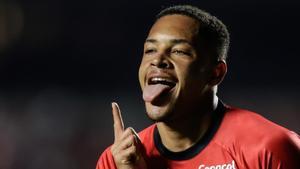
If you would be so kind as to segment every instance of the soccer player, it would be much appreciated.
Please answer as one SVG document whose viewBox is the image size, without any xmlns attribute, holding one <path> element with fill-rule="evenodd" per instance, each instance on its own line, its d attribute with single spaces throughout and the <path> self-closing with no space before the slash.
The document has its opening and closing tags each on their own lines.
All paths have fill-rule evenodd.
<svg viewBox="0 0 300 169">
<path fill-rule="evenodd" d="M 139 81 L 142 89 L 147 115 L 155 123 L 137 134 L 132 128 L 124 128 L 120 109 L 116 103 L 112 103 L 112 109 L 114 124 L 114 143 L 103 152 L 97 164 L 97 169 L 300 169 L 300 142 L 299 135 L 267 120 L 256 113 L 226 105 L 217 97 L 217 87 L 221 82 L 227 71 L 226 57 L 229 45 L 229 34 L 224 24 L 215 17 L 193 6 L 184 5 L 170 7 L 161 11 L 152 27 L 144 44 L 144 52 L 139 71 Z"/>
</svg>

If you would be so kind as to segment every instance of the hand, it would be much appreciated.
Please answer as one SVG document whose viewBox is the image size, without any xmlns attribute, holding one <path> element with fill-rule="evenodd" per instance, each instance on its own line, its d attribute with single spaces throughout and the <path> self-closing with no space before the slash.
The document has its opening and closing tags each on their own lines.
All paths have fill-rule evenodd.
<svg viewBox="0 0 300 169">
<path fill-rule="evenodd" d="M 112 103 L 112 110 L 114 125 L 114 143 L 111 147 L 111 151 L 116 165 L 118 169 L 147 169 L 145 161 L 142 154 L 143 149 L 139 138 L 137 134 L 134 130 L 134 129 L 129 127 L 125 131 L 124 128 L 124 124 L 122 119 L 121 112 L 117 103 Z"/>
</svg>

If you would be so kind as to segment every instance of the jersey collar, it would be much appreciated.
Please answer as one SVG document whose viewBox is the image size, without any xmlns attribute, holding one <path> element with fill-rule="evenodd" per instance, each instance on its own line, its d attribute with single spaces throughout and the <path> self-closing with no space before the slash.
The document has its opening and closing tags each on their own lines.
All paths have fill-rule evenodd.
<svg viewBox="0 0 300 169">
<path fill-rule="evenodd" d="M 155 125 L 154 134 L 154 143 L 157 149 L 160 153 L 160 154 L 168 159 L 173 160 L 185 160 L 193 158 L 195 156 L 201 152 L 208 144 L 212 139 L 219 127 L 223 118 L 226 108 L 222 102 L 223 101 L 219 100 L 218 103 L 217 107 L 213 113 L 212 117 L 214 122 L 203 137 L 202 139 L 201 139 L 195 144 L 191 147 L 183 151 L 179 152 L 173 152 L 167 149 L 162 143 L 160 135 L 156 126 Z"/>
</svg>

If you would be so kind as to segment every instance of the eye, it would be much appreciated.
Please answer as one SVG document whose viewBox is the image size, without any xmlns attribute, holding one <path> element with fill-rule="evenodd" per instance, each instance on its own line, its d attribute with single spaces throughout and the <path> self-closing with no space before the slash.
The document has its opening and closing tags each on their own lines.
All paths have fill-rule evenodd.
<svg viewBox="0 0 300 169">
<path fill-rule="evenodd" d="M 181 56 L 179 55 L 191 56 L 191 53 L 189 52 L 188 51 L 175 49 L 176 50 L 172 50 L 172 54 L 178 55 Z"/>
<path fill-rule="evenodd" d="M 144 52 L 146 54 L 151 54 L 156 52 L 156 49 L 148 48 L 150 49 L 145 49 Z"/>
</svg>

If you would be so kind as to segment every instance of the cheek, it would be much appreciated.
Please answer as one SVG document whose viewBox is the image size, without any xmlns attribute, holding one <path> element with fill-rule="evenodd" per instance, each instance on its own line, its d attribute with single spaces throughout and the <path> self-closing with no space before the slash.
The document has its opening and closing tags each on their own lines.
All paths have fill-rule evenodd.
<svg viewBox="0 0 300 169">
<path fill-rule="evenodd" d="M 192 64 L 191 64 L 188 71 L 189 77 L 191 79 L 195 81 L 202 82 L 202 83 L 206 83 L 207 79 L 208 72 L 206 70 L 206 66 L 201 63 L 197 62 L 196 62 Z"/>
<path fill-rule="evenodd" d="M 145 85 L 144 82 L 146 70 L 145 72 L 146 69 L 146 66 L 144 62 L 144 60 L 142 60 L 139 68 L 138 76 L 139 78 L 139 82 L 142 88 L 143 88 L 143 86 Z"/>
<path fill-rule="evenodd" d="M 201 88 L 202 85 L 206 83 L 207 80 L 204 71 L 203 73 L 203 69 L 200 64 L 194 63 L 185 63 L 187 64 L 179 65 L 177 67 L 177 72 L 176 70 L 179 79 L 181 82 L 181 88 L 185 88 L 188 89 L 196 87 Z"/>
<path fill-rule="evenodd" d="M 192 77 L 190 76 L 194 76 L 190 73 L 192 72 L 191 65 L 192 64 L 186 63 L 184 64 L 178 64 L 175 66 L 176 72 L 178 78 L 181 83 L 181 85 L 183 85 Z"/>
</svg>

